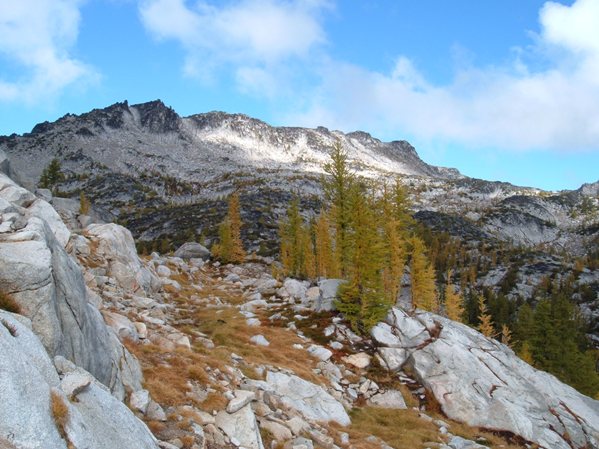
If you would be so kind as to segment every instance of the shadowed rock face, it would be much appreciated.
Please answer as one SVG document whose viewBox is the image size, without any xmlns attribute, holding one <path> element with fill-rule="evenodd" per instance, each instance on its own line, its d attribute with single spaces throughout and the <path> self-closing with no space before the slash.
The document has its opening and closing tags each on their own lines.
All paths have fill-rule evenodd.
<svg viewBox="0 0 599 449">
<path fill-rule="evenodd" d="M 599 402 L 582 395 L 553 376 L 535 369 L 521 360 L 506 346 L 486 337 L 469 327 L 430 313 L 417 313 L 412 317 L 400 309 L 393 309 L 386 320 L 373 328 L 372 336 L 379 345 L 379 354 L 390 369 L 397 370 L 404 366 L 409 367 L 424 386 L 431 391 L 448 417 L 475 426 L 511 432 L 546 449 L 563 449 L 595 447 L 599 444 Z"/>
</svg>

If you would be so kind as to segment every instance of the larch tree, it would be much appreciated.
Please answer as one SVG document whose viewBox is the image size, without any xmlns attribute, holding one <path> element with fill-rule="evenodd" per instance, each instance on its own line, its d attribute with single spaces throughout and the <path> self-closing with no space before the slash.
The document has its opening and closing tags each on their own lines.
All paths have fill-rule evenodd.
<svg viewBox="0 0 599 449">
<path fill-rule="evenodd" d="M 463 300 L 462 296 L 456 291 L 454 286 L 451 283 L 452 272 L 450 270 L 447 275 L 447 281 L 444 292 L 444 301 L 445 313 L 448 318 L 454 321 L 463 322 L 464 311 Z"/>
<path fill-rule="evenodd" d="M 390 305 L 384 293 L 382 274 L 382 270 L 384 262 L 383 251 L 383 241 L 377 225 L 376 214 L 372 198 L 363 187 L 355 185 L 350 193 L 351 217 L 351 227 L 348 227 L 348 251 L 350 258 L 348 266 L 348 283 L 343 285 L 340 289 L 339 298 L 336 304 L 338 310 L 343 313 L 354 329 L 362 333 L 366 332 L 375 324 L 385 317 Z"/>
<path fill-rule="evenodd" d="M 418 236 L 413 236 L 410 241 L 412 249 L 410 268 L 411 278 L 411 290 L 413 307 L 429 311 L 436 311 L 438 307 L 437 294 L 435 282 L 435 271 L 433 266 L 429 261 L 426 255 L 424 242 Z"/>
<path fill-rule="evenodd" d="M 330 176 L 323 179 L 323 187 L 326 198 L 330 205 L 330 213 L 335 229 L 335 252 L 339 268 L 342 276 L 346 276 L 351 263 L 350 248 L 350 243 L 348 237 L 351 218 L 350 193 L 355 183 L 355 174 L 350 170 L 347 153 L 344 151 L 340 142 L 336 142 L 333 147 L 330 156 L 331 161 L 324 165 L 324 172 Z"/>
<path fill-rule="evenodd" d="M 478 317 L 479 321 L 478 330 L 484 335 L 489 338 L 493 338 L 495 334 L 495 330 L 492 322 L 492 318 L 488 311 L 487 304 L 486 306 L 485 298 L 481 295 L 478 299 L 479 313 Z"/>
<path fill-rule="evenodd" d="M 380 216 L 380 221 L 379 225 L 383 232 L 384 239 L 385 243 L 384 248 L 385 265 L 383 271 L 383 278 L 384 288 L 390 302 L 394 304 L 398 296 L 404 271 L 406 259 L 406 239 L 407 231 L 405 221 L 402 217 L 403 211 L 403 197 L 400 203 L 397 202 L 396 191 L 390 192 L 386 184 L 383 184 L 382 195 L 379 201 Z"/>
<path fill-rule="evenodd" d="M 339 276 L 338 268 L 333 248 L 333 242 L 331 236 L 331 227 L 327 211 L 322 208 L 315 224 L 316 258 L 316 275 L 321 277 L 330 278 L 334 278 Z"/>
<path fill-rule="evenodd" d="M 238 192 L 235 192 L 230 195 L 228 203 L 228 212 L 224 220 L 219 226 L 219 242 L 213 246 L 212 251 L 215 256 L 224 262 L 229 263 L 229 262 L 238 263 L 243 262 L 246 254 L 241 239 L 241 231 L 240 202 Z"/>
</svg>

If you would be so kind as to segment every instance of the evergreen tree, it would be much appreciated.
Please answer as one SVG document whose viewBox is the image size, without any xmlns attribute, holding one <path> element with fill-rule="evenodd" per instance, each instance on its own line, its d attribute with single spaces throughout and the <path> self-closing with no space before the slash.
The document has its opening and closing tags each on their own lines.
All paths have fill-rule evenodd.
<svg viewBox="0 0 599 449">
<path fill-rule="evenodd" d="M 351 262 L 350 247 L 348 236 L 351 218 L 350 193 L 354 186 L 355 182 L 355 174 L 350 170 L 347 155 L 343 149 L 339 141 L 333 147 L 330 157 L 332 160 L 324 165 L 324 171 L 330 176 L 323 179 L 323 187 L 326 198 L 330 205 L 330 213 L 335 229 L 335 249 L 337 264 L 340 270 L 342 276 L 347 276 Z"/>
<path fill-rule="evenodd" d="M 65 177 L 61 170 L 60 162 L 57 158 L 53 158 L 47 167 L 43 170 L 40 178 L 39 185 L 42 188 L 52 188 L 58 183 L 64 181 Z"/>
<path fill-rule="evenodd" d="M 436 311 L 438 307 L 435 281 L 436 275 L 433 267 L 426 256 L 424 243 L 419 237 L 415 236 L 410 239 L 412 250 L 410 267 L 411 279 L 411 283 L 412 303 L 414 307 L 429 311 Z"/>
<path fill-rule="evenodd" d="M 444 296 L 445 313 L 448 318 L 455 321 L 462 322 L 464 313 L 463 300 L 462 296 L 456 291 L 453 285 L 451 285 L 451 270 L 447 275 L 447 282 L 445 287 Z"/>
<path fill-rule="evenodd" d="M 343 285 L 340 289 L 339 299 L 336 304 L 338 310 L 343 313 L 350 322 L 355 330 L 365 333 L 375 324 L 384 318 L 391 304 L 384 294 L 382 272 L 384 261 L 382 238 L 376 225 L 376 214 L 373 200 L 362 187 L 354 186 L 350 193 L 351 215 L 351 226 L 347 235 L 348 243 L 348 252 L 350 256 L 348 267 L 348 283 Z"/>
<path fill-rule="evenodd" d="M 527 344 L 527 349 L 530 353 L 530 343 L 534 330 L 534 315 L 533 310 L 528 303 L 524 303 L 518 310 L 517 317 L 514 327 L 515 346 L 519 353 L 523 350 L 523 346 Z"/>
<path fill-rule="evenodd" d="M 300 231 L 300 239 L 303 258 L 302 275 L 309 279 L 314 279 L 316 276 L 316 259 L 312 231 L 313 226 L 306 223 L 301 226 Z"/>
<path fill-rule="evenodd" d="M 488 312 L 487 306 L 485 301 L 484 296 L 480 295 L 478 299 L 479 311 L 479 323 L 478 330 L 484 335 L 489 338 L 493 338 L 495 334 L 495 330 L 493 326 L 492 319 L 491 315 Z"/>
<path fill-rule="evenodd" d="M 328 213 L 322 208 L 315 224 L 316 254 L 316 272 L 317 276 L 328 278 L 335 278 L 339 276 L 338 269 L 333 251 L 333 246 L 331 236 L 331 230 Z"/>
<path fill-rule="evenodd" d="M 532 356 L 536 367 L 552 373 L 561 380 L 577 389 L 584 394 L 592 397 L 599 392 L 599 376 L 596 371 L 594 358 L 588 350 L 584 333 L 584 325 L 574 306 L 567 298 L 568 289 L 563 287 L 555 290 L 551 297 L 540 300 L 537 305 L 534 314 L 533 334 L 530 343 Z"/>
<path fill-rule="evenodd" d="M 228 212 L 224 220 L 219 226 L 219 242 L 213 246 L 212 251 L 215 257 L 226 263 L 232 262 L 239 263 L 243 261 L 245 257 L 245 251 L 241 239 L 241 225 L 239 195 L 236 191 L 229 197 L 228 206 Z"/>
<path fill-rule="evenodd" d="M 394 304 L 397 299 L 401 285 L 401 280 L 404 272 L 406 255 L 406 250 L 407 222 L 404 216 L 404 204 L 407 200 L 399 194 L 399 204 L 395 189 L 391 195 L 385 184 L 380 202 L 380 208 L 382 212 L 378 214 L 382 221 L 379 225 L 383 231 L 385 244 L 384 249 L 385 266 L 383 274 L 384 289 L 390 303 Z"/>
<path fill-rule="evenodd" d="M 290 276 L 297 277 L 304 277 L 304 270 L 305 266 L 304 255 L 306 245 L 303 238 L 303 220 L 300 214 L 299 207 L 299 198 L 294 198 L 288 207 L 286 219 L 279 225 L 279 235 L 281 242 L 281 260 L 285 273 Z"/>
</svg>

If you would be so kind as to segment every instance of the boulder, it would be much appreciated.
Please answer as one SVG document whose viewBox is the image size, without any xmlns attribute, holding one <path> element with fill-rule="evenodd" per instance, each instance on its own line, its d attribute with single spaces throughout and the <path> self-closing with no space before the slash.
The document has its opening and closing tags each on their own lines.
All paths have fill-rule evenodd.
<svg viewBox="0 0 599 449">
<path fill-rule="evenodd" d="M 231 440 L 231 442 L 235 441 L 237 446 L 242 446 L 248 449 L 264 449 L 256 418 L 249 403 L 234 413 L 229 413 L 225 411 L 221 411 L 217 414 L 215 419 L 217 427 L 221 429 Z"/>
<path fill-rule="evenodd" d="M 333 353 L 329 350 L 319 345 L 311 345 L 307 350 L 310 355 L 322 361 L 326 361 L 331 358 L 332 354 Z"/>
<path fill-rule="evenodd" d="M 162 284 L 154 272 L 142 264 L 138 256 L 133 238 L 129 230 L 117 224 L 92 224 L 86 228 L 86 234 L 97 246 L 97 255 L 103 257 L 108 263 L 108 275 L 116 280 L 121 288 L 129 293 L 150 296 L 161 288 Z"/>
<path fill-rule="evenodd" d="M 307 419 L 318 421 L 334 421 L 341 425 L 345 426 L 350 424 L 350 419 L 342 404 L 335 399 L 321 387 L 295 376 L 282 373 L 269 371 L 267 375 L 266 381 L 272 391 L 279 396 L 282 403 L 287 407 L 296 410 Z"/>
<path fill-rule="evenodd" d="M 275 441 L 282 442 L 289 440 L 293 437 L 292 433 L 289 428 L 277 422 L 266 419 L 261 419 L 259 423 L 260 427 L 270 432 Z"/>
<path fill-rule="evenodd" d="M 354 366 L 361 369 L 367 368 L 370 364 L 371 360 L 371 356 L 366 353 L 362 352 L 343 357 L 342 359 L 344 362 Z"/>
<path fill-rule="evenodd" d="M 297 279 L 288 278 L 283 282 L 282 292 L 282 296 L 289 296 L 295 299 L 303 301 L 305 299 L 306 293 L 308 289 L 309 283 L 296 280 Z"/>
<path fill-rule="evenodd" d="M 259 334 L 255 335 L 250 338 L 250 342 L 256 345 L 261 346 L 268 346 L 271 344 L 270 343 L 263 335 Z"/>
<path fill-rule="evenodd" d="M 151 400 L 148 390 L 138 390 L 140 391 L 133 392 L 130 397 L 129 402 L 131 408 L 140 412 L 144 415 L 146 413 L 150 404 Z"/>
<path fill-rule="evenodd" d="M 599 401 L 586 397 L 549 374 L 535 369 L 517 357 L 511 349 L 467 326 L 430 313 L 420 313 L 410 316 L 401 310 L 395 309 L 389 313 L 385 323 L 379 323 L 372 331 L 373 338 L 381 347 L 405 351 L 405 365 L 435 398 L 443 411 L 450 418 L 472 426 L 511 432 L 544 448 L 563 449 L 599 447 Z M 381 351 L 381 357 L 389 356 Z"/>
<path fill-rule="evenodd" d="M 319 312 L 324 311 L 328 311 L 335 310 L 334 302 L 337 297 L 338 290 L 340 285 L 347 281 L 340 279 L 324 279 L 318 282 L 318 286 L 320 290 L 320 296 L 317 301 L 313 306 L 315 311 Z"/>
<path fill-rule="evenodd" d="M 212 253 L 207 248 L 200 244 L 195 242 L 186 242 L 177 249 L 174 254 L 175 257 L 179 257 L 186 260 L 193 259 L 201 259 L 205 261 L 210 259 Z"/>
<path fill-rule="evenodd" d="M 381 393 L 374 394 L 368 401 L 368 405 L 376 407 L 394 409 L 407 409 L 402 393 L 398 390 L 388 390 L 388 391 Z"/>
<path fill-rule="evenodd" d="M 248 404 L 256 398 L 256 394 L 253 391 L 237 390 L 234 393 L 234 398 L 230 400 L 225 410 L 229 413 L 234 413 L 236 412 Z"/>
</svg>

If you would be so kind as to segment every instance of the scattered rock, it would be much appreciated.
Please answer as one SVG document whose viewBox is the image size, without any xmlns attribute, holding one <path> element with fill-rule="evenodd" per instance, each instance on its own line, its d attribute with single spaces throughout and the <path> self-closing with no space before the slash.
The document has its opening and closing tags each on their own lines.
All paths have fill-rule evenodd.
<svg viewBox="0 0 599 449">
<path fill-rule="evenodd" d="M 366 368 L 370 365 L 371 361 L 371 356 L 366 353 L 362 352 L 343 357 L 342 359 L 344 362 L 352 365 L 360 369 Z"/>
<path fill-rule="evenodd" d="M 250 342 L 256 345 L 261 346 L 270 346 L 270 342 L 262 335 L 260 334 L 258 335 L 253 336 L 250 338 Z"/>
<path fill-rule="evenodd" d="M 230 400 L 225 410 L 229 413 L 234 413 L 236 412 L 248 404 L 256 398 L 256 394 L 252 391 L 236 390 L 234 393 L 234 398 Z"/>
<path fill-rule="evenodd" d="M 331 358 L 332 354 L 333 353 L 329 350 L 321 346 L 317 345 L 311 345 L 307 350 L 310 355 L 320 360 L 325 361 L 326 361 Z"/>
<path fill-rule="evenodd" d="M 395 409 L 407 409 L 403 396 L 399 390 L 388 390 L 387 392 L 374 394 L 368 401 L 369 405 L 377 407 Z"/>
</svg>

